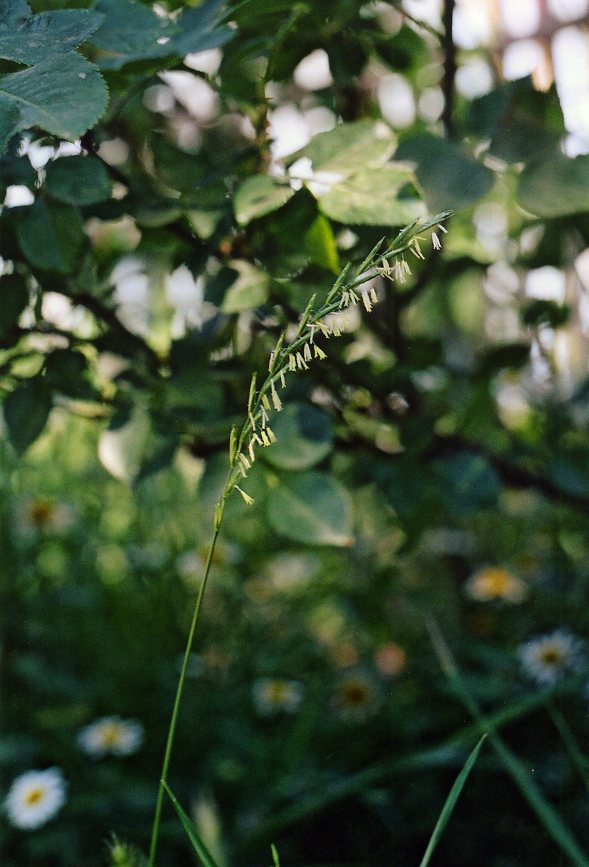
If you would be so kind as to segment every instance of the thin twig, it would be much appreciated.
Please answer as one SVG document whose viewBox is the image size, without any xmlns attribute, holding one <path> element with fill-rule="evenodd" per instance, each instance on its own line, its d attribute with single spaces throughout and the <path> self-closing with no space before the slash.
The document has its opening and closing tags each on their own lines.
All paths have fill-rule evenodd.
<svg viewBox="0 0 589 867">
<path fill-rule="evenodd" d="M 443 42 L 444 60 L 444 72 L 442 82 L 442 88 L 444 99 L 444 108 L 442 114 L 442 120 L 446 138 L 452 138 L 454 134 L 454 121 L 453 117 L 454 101 L 454 86 L 457 67 L 456 60 L 456 47 L 453 40 L 453 18 L 455 6 L 455 0 L 444 0 L 443 20 L 444 32 Z"/>
</svg>

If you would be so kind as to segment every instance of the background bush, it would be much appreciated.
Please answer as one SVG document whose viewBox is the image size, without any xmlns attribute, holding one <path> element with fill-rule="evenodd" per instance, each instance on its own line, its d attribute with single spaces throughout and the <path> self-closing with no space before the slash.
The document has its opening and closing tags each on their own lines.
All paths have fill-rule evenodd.
<svg viewBox="0 0 589 867">
<path fill-rule="evenodd" d="M 4 865 L 105 865 L 111 833 L 146 850 L 165 735 L 216 502 L 226 473 L 229 432 L 245 415 L 252 372 L 263 378 L 279 330 L 297 321 L 313 293 L 324 299 L 340 269 L 415 219 L 453 208 L 438 252 L 429 230 L 407 260 L 411 274 L 383 271 L 373 282 L 380 301 L 370 314 L 359 303 L 340 339 L 317 340 L 329 357 L 289 377 L 272 423 L 279 442 L 263 450 L 243 486 L 255 505 L 231 497 L 206 599 L 175 744 L 171 784 L 220 864 L 267 864 L 274 841 L 284 865 L 418 864 L 444 799 L 480 728 L 502 732 L 483 752 L 438 851 L 438 864 L 499 866 L 587 862 L 587 767 L 578 745 L 587 735 L 587 672 L 583 646 L 539 671 L 522 662 L 522 649 L 543 634 L 583 638 L 587 629 L 586 515 L 589 510 L 586 311 L 589 188 L 584 139 L 563 117 L 555 86 L 539 89 L 531 77 L 504 81 L 498 47 L 457 48 L 450 37 L 454 3 L 447 1 L 434 28 L 397 3 L 335 2 L 151 3 L 103 0 L 93 4 L 38 0 L 0 4 L 0 186 L 7 197 L 0 213 L 1 581 L 0 629 L 1 665 L 0 794 L 30 768 L 60 767 L 68 783 L 67 803 L 39 830 L 21 831 L 2 816 L 0 849 Z M 77 740 L 83 727 L 110 715 L 141 724 L 144 742 L 133 755 L 89 758 Z M 183 829 L 167 807 L 158 860 L 159 866 L 193 864 Z M 464 705 L 430 640 L 427 623 L 440 630 L 460 670 Z M 460 83 L 484 60 L 488 82 L 479 96 Z M 565 25 L 549 14 L 542 25 L 551 37 Z M 492 723 L 473 720 L 473 700 Z"/>
</svg>

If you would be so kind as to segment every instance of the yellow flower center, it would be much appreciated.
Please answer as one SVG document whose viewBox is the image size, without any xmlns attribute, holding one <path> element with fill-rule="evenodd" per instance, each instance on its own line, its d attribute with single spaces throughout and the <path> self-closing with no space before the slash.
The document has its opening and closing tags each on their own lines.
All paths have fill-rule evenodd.
<svg viewBox="0 0 589 867">
<path fill-rule="evenodd" d="M 355 681 L 344 684 L 341 688 L 340 695 L 342 703 L 348 706 L 355 707 L 364 705 L 368 700 L 370 696 L 370 689 L 367 684 L 359 681 Z"/>
<path fill-rule="evenodd" d="M 30 515 L 32 522 L 38 526 L 43 526 L 49 522 L 53 515 L 54 509 L 53 505 L 50 501 L 39 499 L 41 500 L 35 500 L 30 506 Z"/>
<path fill-rule="evenodd" d="M 562 663 L 564 657 L 563 652 L 556 648 L 545 648 L 541 653 L 541 659 L 544 664 L 550 666 L 554 667 Z"/>
<path fill-rule="evenodd" d="M 287 695 L 287 688 L 285 684 L 281 682 L 277 681 L 268 685 L 268 699 L 272 702 L 278 703 L 283 701 Z"/>
<path fill-rule="evenodd" d="M 40 802 L 44 798 L 45 793 L 44 788 L 38 787 L 30 790 L 26 795 L 24 800 L 27 806 L 34 806 Z"/>
<path fill-rule="evenodd" d="M 110 723 L 104 726 L 102 733 L 102 739 L 104 746 L 111 747 L 118 744 L 120 737 L 120 727 L 114 723 Z"/>
<path fill-rule="evenodd" d="M 507 570 L 499 568 L 489 568 L 484 575 L 485 583 L 487 591 L 492 595 L 501 596 L 511 589 L 513 582 L 513 576 Z"/>
</svg>

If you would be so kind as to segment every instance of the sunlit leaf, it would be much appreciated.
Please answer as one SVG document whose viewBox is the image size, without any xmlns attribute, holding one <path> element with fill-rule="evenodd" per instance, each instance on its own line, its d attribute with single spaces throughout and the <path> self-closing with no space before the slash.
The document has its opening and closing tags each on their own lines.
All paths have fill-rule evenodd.
<svg viewBox="0 0 589 867">
<path fill-rule="evenodd" d="M 393 152 L 396 146 L 396 137 L 390 128 L 383 123 L 370 120 L 362 120 L 351 123 L 344 123 L 337 126 L 332 130 L 317 135 L 310 143 L 288 159 L 289 164 L 303 156 L 311 160 L 313 172 L 327 172 L 348 175 L 370 166 L 383 165 Z"/>
<path fill-rule="evenodd" d="M 281 477 L 279 484 L 270 491 L 267 503 L 267 513 L 268 519 L 275 530 L 285 537 L 311 545 L 330 545 L 347 547 L 353 544 L 352 525 L 352 502 L 349 494 L 341 484 L 329 475 L 316 472 L 307 472 L 300 474 Z"/>
<path fill-rule="evenodd" d="M 236 191 L 233 202 L 236 219 L 239 225 L 246 226 L 254 219 L 264 216 L 282 207 L 294 194 L 294 190 L 289 186 L 266 175 L 257 175 L 245 180 Z"/>
<path fill-rule="evenodd" d="M 564 216 L 589 211 L 589 155 L 582 155 L 575 158 L 568 158 L 559 152 L 555 152 L 549 157 L 544 157 L 527 165 L 519 177 L 518 199 L 523 208 L 539 216 L 549 218 Z"/>
<path fill-rule="evenodd" d="M 425 207 L 422 201 L 413 196 L 400 197 L 400 192 L 415 180 L 413 171 L 403 166 L 388 165 L 381 168 L 364 168 L 357 173 L 334 184 L 329 191 L 319 198 L 319 206 L 322 212 L 332 219 L 345 223 L 360 225 L 398 226 L 407 224 L 417 217 L 425 216 Z"/>
<path fill-rule="evenodd" d="M 309 404 L 290 402 L 284 406 L 283 410 L 272 418 L 272 429 L 278 440 L 271 448 L 264 449 L 262 453 L 265 460 L 274 466 L 288 470 L 296 470 L 309 469 L 321 461 L 332 449 L 332 426 L 329 418 L 324 412 Z"/>
</svg>

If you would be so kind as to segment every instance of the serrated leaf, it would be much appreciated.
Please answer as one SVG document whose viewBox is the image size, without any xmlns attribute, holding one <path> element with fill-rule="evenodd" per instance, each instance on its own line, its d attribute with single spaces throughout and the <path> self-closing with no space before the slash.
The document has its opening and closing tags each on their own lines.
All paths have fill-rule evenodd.
<svg viewBox="0 0 589 867">
<path fill-rule="evenodd" d="M 94 157 L 77 155 L 64 158 L 50 162 L 46 168 L 46 189 L 53 199 L 64 203 L 81 206 L 93 204 L 109 199 L 111 192 L 111 183 L 106 169 L 100 161 Z"/>
<path fill-rule="evenodd" d="M 256 175 L 245 180 L 236 191 L 233 202 L 236 220 L 239 225 L 246 226 L 253 220 L 266 215 L 282 207 L 294 194 L 294 190 L 289 186 L 283 183 L 279 183 L 277 179 L 264 175 Z"/>
<path fill-rule="evenodd" d="M 0 58 L 28 65 L 32 65 L 73 50 L 98 29 L 103 21 L 104 16 L 95 11 L 82 9 L 48 11 L 33 15 L 23 20 L 21 16 L 15 16 L 10 22 L 9 28 L 0 30 Z"/>
<path fill-rule="evenodd" d="M 556 152 L 549 157 L 545 156 L 528 164 L 519 177 L 518 190 L 518 200 L 522 207 L 534 214 L 543 217 L 552 218 L 589 211 L 589 155 L 582 155 L 572 159 Z"/>
<path fill-rule="evenodd" d="M 12 99 L 0 93 L 0 154 L 4 152 L 9 142 L 19 127 L 20 116 L 20 112 L 18 107 Z"/>
<path fill-rule="evenodd" d="M 365 168 L 354 175 L 334 184 L 329 191 L 319 198 L 319 209 L 330 218 L 344 223 L 360 225 L 406 225 L 416 218 L 425 216 L 426 210 L 424 203 L 415 198 L 399 198 L 399 193 L 408 183 L 412 183 L 415 179 L 413 171 L 403 166 L 388 165 L 381 168 Z"/>
<path fill-rule="evenodd" d="M 343 486 L 329 475 L 316 472 L 308 472 L 281 478 L 278 486 L 270 491 L 267 502 L 267 516 L 270 523 L 277 532 L 292 540 L 312 545 L 331 545 L 341 547 L 353 545 L 352 526 L 352 502 L 349 494 Z"/>
<path fill-rule="evenodd" d="M 50 389 L 41 377 L 34 377 L 20 384 L 6 399 L 4 403 L 4 416 L 11 444 L 20 457 L 27 449 L 38 437 L 44 429 L 52 404 L 52 397 Z"/>
<path fill-rule="evenodd" d="M 184 9 L 175 21 L 156 15 L 148 5 L 130 0 L 98 0 L 95 8 L 105 16 L 105 23 L 93 36 L 91 43 L 98 51 L 96 61 L 101 68 L 117 70 L 130 63 L 168 58 L 173 56 L 182 57 L 188 54 L 221 46 L 234 37 L 234 32 L 231 28 L 218 26 L 221 22 L 224 3 L 219 0 L 208 0 L 196 7 Z"/>
<path fill-rule="evenodd" d="M 400 146 L 396 154 L 396 159 L 416 161 L 416 177 L 424 191 L 429 209 L 433 212 L 448 209 L 458 210 L 474 203 L 487 194 L 493 183 L 494 176 L 492 171 L 464 152 L 458 144 L 444 140 L 428 134 L 421 134 L 406 139 Z"/>
<path fill-rule="evenodd" d="M 12 129 L 3 122 L 0 126 L 4 140 L 20 130 L 36 126 L 58 137 L 70 140 L 78 138 L 97 121 L 107 105 L 107 91 L 106 86 L 97 68 L 75 52 L 57 55 L 26 69 L 0 77 L 0 107 L 5 108 L 11 105 Z M 18 118 L 14 113 L 15 108 L 18 112 Z"/>
<path fill-rule="evenodd" d="M 297 470 L 308 469 L 316 465 L 332 450 L 332 428 L 330 419 L 324 412 L 309 404 L 294 402 L 288 402 L 280 413 L 272 418 L 272 429 L 278 440 L 272 447 L 263 450 L 262 455 L 267 462 L 276 467 L 288 470 Z"/>
<path fill-rule="evenodd" d="M 167 43 L 176 32 L 176 25 L 168 19 L 156 15 L 149 6 L 134 0 L 98 0 L 95 9 L 104 14 L 104 23 L 93 36 L 91 44 L 100 51 L 96 61 L 101 68 L 117 70 L 128 63 L 154 58 L 170 56 L 171 50 Z"/>
<path fill-rule="evenodd" d="M 46 200 L 37 199 L 33 205 L 22 209 L 17 216 L 16 231 L 18 242 L 23 252 L 31 264 L 43 270 L 70 273 L 76 264 L 84 238 L 82 221 L 78 210 L 72 206 Z"/>
<path fill-rule="evenodd" d="M 230 314 L 242 312 L 260 306 L 268 299 L 269 280 L 267 274 L 244 260 L 235 260 L 230 263 L 230 268 L 238 273 L 237 279 L 231 284 L 227 290 L 221 306 L 222 312 Z"/>
<path fill-rule="evenodd" d="M 306 146 L 288 158 L 288 163 L 291 164 L 301 157 L 306 157 L 311 161 L 313 172 L 331 172 L 344 175 L 348 175 L 368 166 L 383 165 L 393 152 L 397 141 L 392 131 L 384 123 L 370 120 L 362 120 L 351 123 L 344 123 L 337 126 L 332 130 L 319 134 Z"/>
</svg>

